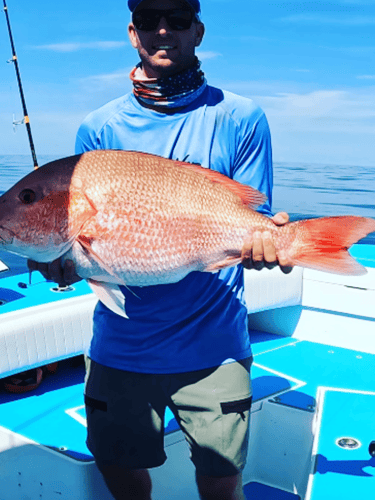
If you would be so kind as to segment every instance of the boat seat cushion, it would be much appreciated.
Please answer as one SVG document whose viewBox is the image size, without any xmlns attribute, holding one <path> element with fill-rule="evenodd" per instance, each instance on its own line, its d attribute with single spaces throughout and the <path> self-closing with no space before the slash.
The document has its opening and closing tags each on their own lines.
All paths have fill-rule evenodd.
<svg viewBox="0 0 375 500">
<path fill-rule="evenodd" d="M 56 361 L 84 353 L 88 351 L 92 333 L 92 322 L 93 312 L 96 302 L 96 297 L 91 293 L 69 299 L 47 303 L 24 309 L 19 309 L 1 315 L 0 340 L 0 378 Z M 290 305 L 300 304 L 302 295 L 302 268 L 296 268 L 289 274 L 283 274 L 278 267 L 271 270 L 265 269 L 260 272 L 253 270 L 245 270 L 245 299 L 247 303 L 249 312 L 262 311 Z"/>
</svg>

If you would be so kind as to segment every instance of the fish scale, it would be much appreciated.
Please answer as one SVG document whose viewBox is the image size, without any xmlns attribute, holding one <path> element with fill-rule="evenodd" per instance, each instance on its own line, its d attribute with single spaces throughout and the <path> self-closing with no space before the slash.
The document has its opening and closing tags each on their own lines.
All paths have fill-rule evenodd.
<svg viewBox="0 0 375 500">
<path fill-rule="evenodd" d="M 176 281 L 175 269 L 178 269 L 178 279 L 192 270 L 202 270 L 211 260 L 219 258 L 214 253 L 225 259 L 226 249 L 219 249 L 227 244 L 229 235 L 233 243 L 231 247 L 239 248 L 247 230 L 238 221 L 240 215 L 248 220 L 248 211 L 235 195 L 218 184 L 212 190 L 212 182 L 183 167 L 174 170 L 175 162 L 149 156 L 136 153 L 128 153 L 129 160 L 121 164 L 121 174 L 127 178 L 120 189 L 117 179 L 119 172 L 116 165 L 109 163 L 109 178 L 114 180 L 107 183 L 106 188 L 112 195 L 109 206 L 106 198 L 95 205 L 99 213 L 107 214 L 109 210 L 116 209 L 117 228 L 111 231 L 105 220 L 94 219 L 83 228 L 81 234 L 88 237 L 105 233 L 105 237 L 92 241 L 92 249 L 100 254 L 104 260 L 113 262 L 113 272 L 120 275 L 127 284 L 145 285 L 158 283 L 162 276 L 166 282 Z M 73 175 L 82 179 L 91 168 L 90 162 L 81 162 Z M 95 197 L 96 189 L 87 191 L 88 198 Z M 119 252 L 126 254 L 126 262 L 121 260 Z M 233 201 L 234 197 L 238 206 L 233 212 Z M 147 196 L 136 195 L 147 191 Z M 203 179 L 203 189 L 198 188 Z M 173 272 L 168 276 L 168 270 Z"/>
</svg>

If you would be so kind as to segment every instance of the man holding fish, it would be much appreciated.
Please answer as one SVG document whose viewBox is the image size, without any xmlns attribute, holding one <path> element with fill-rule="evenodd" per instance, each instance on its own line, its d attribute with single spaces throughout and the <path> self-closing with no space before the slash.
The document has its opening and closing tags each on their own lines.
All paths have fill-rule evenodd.
<svg viewBox="0 0 375 500">
<path fill-rule="evenodd" d="M 88 425 L 88 444 L 112 494 L 117 500 L 150 499 L 152 487 L 148 468 L 160 466 L 166 459 L 163 447 L 163 417 L 166 406 L 170 407 L 186 436 L 196 470 L 197 485 L 202 499 L 243 500 L 241 472 L 246 459 L 251 398 L 250 370 L 251 350 L 246 325 L 246 308 L 242 300 L 243 269 L 237 266 L 213 274 L 193 272 L 178 282 L 156 286 L 120 288 L 126 299 L 127 320 L 99 302 L 94 315 L 94 335 L 89 355 L 91 360 L 85 396 Z M 199 164 L 253 187 L 268 197 L 258 211 L 271 216 L 272 178 L 271 146 L 268 125 L 263 112 L 250 100 L 208 86 L 195 53 L 203 38 L 204 26 L 199 18 L 200 4 L 198 0 L 129 0 L 132 19 L 128 29 L 129 37 L 141 60 L 131 73 L 134 91 L 90 114 L 77 134 L 76 153 L 97 149 L 116 149 L 147 152 L 167 158 Z M 242 262 L 246 267 L 260 269 L 264 266 L 291 266 L 291 261 L 284 250 L 276 250 L 269 231 L 255 233 L 242 249 Z M 30 262 L 30 267 L 61 283 L 71 283 L 79 279 L 72 261 L 68 259 L 63 266 L 59 259 L 48 264 Z M 277 226 L 288 222 L 288 214 L 280 213 L 272 218 Z"/>
<path fill-rule="evenodd" d="M 88 444 L 115 499 L 151 499 L 151 483 L 148 468 L 161 465 L 165 459 L 162 434 L 164 408 L 168 405 L 175 414 L 188 440 L 196 470 L 198 488 L 203 499 L 243 499 L 241 472 L 245 462 L 251 395 L 249 374 L 251 354 L 246 327 L 246 309 L 240 298 L 242 286 L 242 269 L 233 268 L 221 274 L 194 274 L 175 284 L 125 290 L 128 320 L 115 315 L 104 306 L 98 305 L 95 315 L 94 337 L 90 353 L 91 365 L 86 392 L 88 423 Z M 141 61 L 130 74 L 135 92 L 105 106 L 88 117 L 78 132 L 76 148 L 78 153 L 97 148 L 143 151 L 193 163 L 214 169 L 263 191 L 271 201 L 272 178 L 270 138 L 264 113 L 251 102 L 208 87 L 195 54 L 204 34 L 204 26 L 199 19 L 200 6 L 198 0 L 129 0 L 129 7 L 132 12 L 132 21 L 129 26 L 129 38 Z M 265 264 L 290 264 L 287 256 L 276 252 L 269 234 L 258 234 L 243 251 L 247 266 L 260 268 Z M 275 223 L 284 224 L 289 218 L 283 213 L 274 218 Z M 270 213 L 270 205 L 264 203 L 262 213 Z M 100 408 L 102 401 L 109 406 L 105 413 Z"/>
<path fill-rule="evenodd" d="M 285 212 L 271 218 L 272 168 L 270 135 L 265 115 L 252 101 L 208 85 L 194 52 L 204 36 L 199 0 L 127 0 L 133 17 L 128 29 L 130 40 L 142 60 L 130 74 L 134 91 L 111 102 L 89 115 L 78 131 L 75 156 L 56 160 L 30 173 L 0 197 L 0 247 L 33 260 L 28 265 L 63 285 L 85 278 L 100 299 L 95 311 L 85 396 L 88 431 L 87 444 L 115 500 L 150 499 L 152 487 L 148 469 L 164 464 L 164 416 L 167 406 L 172 410 L 189 444 L 199 492 L 203 500 L 244 500 L 241 476 L 247 453 L 251 396 L 250 369 L 252 357 L 243 292 L 243 267 L 279 266 L 286 271 L 292 264 L 343 274 L 361 274 L 366 271 L 347 251 L 352 244 L 375 230 L 375 219 L 350 216 L 288 222 Z"/>
</svg>

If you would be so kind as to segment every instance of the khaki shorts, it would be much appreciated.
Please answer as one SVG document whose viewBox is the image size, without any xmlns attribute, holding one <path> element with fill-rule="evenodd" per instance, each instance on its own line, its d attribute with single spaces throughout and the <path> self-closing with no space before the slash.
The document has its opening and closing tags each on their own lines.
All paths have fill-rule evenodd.
<svg viewBox="0 0 375 500">
<path fill-rule="evenodd" d="M 245 465 L 249 433 L 249 424 L 251 401 L 250 369 L 252 358 L 217 367 L 188 373 L 157 375 L 126 372 L 101 365 L 91 361 L 87 376 L 85 396 L 88 430 L 87 445 L 99 466 L 115 464 L 128 468 L 145 469 L 162 465 L 166 459 L 164 448 L 164 413 L 167 406 L 171 409 L 185 436 L 190 447 L 192 460 L 199 475 L 221 477 L 234 475 L 240 472 Z"/>
</svg>

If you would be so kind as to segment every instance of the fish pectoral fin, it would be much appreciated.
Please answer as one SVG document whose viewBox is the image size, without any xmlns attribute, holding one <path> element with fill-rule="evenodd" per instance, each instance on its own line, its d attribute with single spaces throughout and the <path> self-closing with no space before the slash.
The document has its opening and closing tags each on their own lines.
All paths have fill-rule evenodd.
<svg viewBox="0 0 375 500">
<path fill-rule="evenodd" d="M 91 244 L 92 240 L 84 235 L 80 235 L 75 239 L 81 246 L 86 254 L 92 259 L 104 270 L 110 275 L 117 279 L 119 284 L 126 286 L 126 283 L 117 275 L 113 271 L 102 259 L 92 248 Z"/>
<path fill-rule="evenodd" d="M 129 319 L 125 311 L 125 298 L 120 289 L 118 285 L 110 283 L 105 283 L 90 279 L 89 278 L 88 283 L 90 287 L 101 302 L 108 308 L 116 314 L 121 316 L 127 319 Z"/>
<path fill-rule="evenodd" d="M 113 271 L 101 258 L 92 248 L 90 239 L 82 235 L 78 236 L 76 241 L 81 245 L 85 253 L 91 258 L 105 271 L 111 276 L 115 278 L 119 285 L 126 287 L 135 297 L 139 298 L 127 285 L 122 278 L 115 273 Z M 93 281 L 97 282 L 94 279 Z"/>
<path fill-rule="evenodd" d="M 242 259 L 240 255 L 239 255 L 237 251 L 235 255 L 230 255 L 226 256 L 223 260 L 211 264 L 204 269 L 204 272 L 216 272 L 222 269 L 229 268 L 227 267 L 232 267 L 240 263 L 241 263 Z"/>
</svg>

